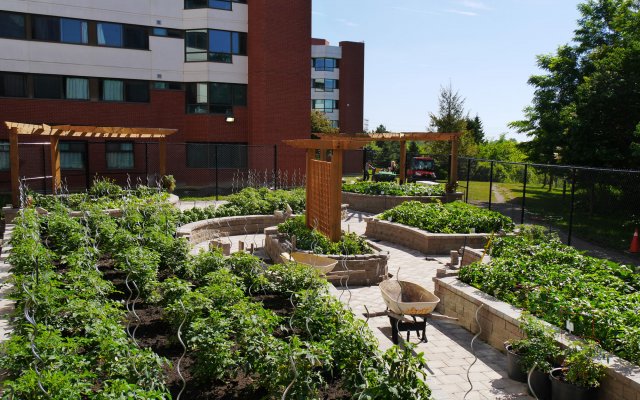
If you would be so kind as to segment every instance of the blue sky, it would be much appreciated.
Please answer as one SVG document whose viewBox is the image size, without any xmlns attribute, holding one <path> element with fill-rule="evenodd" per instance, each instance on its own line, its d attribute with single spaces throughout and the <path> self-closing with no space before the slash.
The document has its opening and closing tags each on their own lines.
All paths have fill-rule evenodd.
<svg viewBox="0 0 640 400">
<path fill-rule="evenodd" d="M 540 72 L 536 65 L 536 55 L 550 53 L 571 39 L 579 15 L 577 8 L 579 0 L 313 0 L 313 37 L 324 38 L 336 45 L 343 40 L 365 42 L 365 118 L 369 120 L 369 130 L 383 123 L 390 131 L 424 131 L 428 126 L 428 112 L 437 112 L 437 103 L 440 86 L 451 84 L 466 100 L 465 105 L 471 116 L 478 114 L 483 121 L 487 137 L 496 138 L 502 133 L 509 132 L 507 122 L 523 118 L 522 109 L 531 103 L 533 90 L 527 83 L 528 76 Z M 509 133 L 509 137 L 527 141 L 527 136 Z"/>
</svg>

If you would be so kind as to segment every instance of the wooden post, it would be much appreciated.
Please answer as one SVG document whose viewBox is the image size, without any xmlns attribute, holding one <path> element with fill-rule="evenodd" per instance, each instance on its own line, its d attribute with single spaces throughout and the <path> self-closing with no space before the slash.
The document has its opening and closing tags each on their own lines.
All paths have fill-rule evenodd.
<svg viewBox="0 0 640 400">
<path fill-rule="evenodd" d="M 159 139 L 159 173 L 161 177 L 166 175 L 166 138 L 163 137 Z"/>
<path fill-rule="evenodd" d="M 52 191 L 54 194 L 57 193 L 61 186 L 61 178 L 60 157 L 59 140 L 59 136 L 55 135 L 50 135 L 50 142 L 51 143 L 50 150 L 51 166 L 52 182 Z"/>
<path fill-rule="evenodd" d="M 327 161 L 327 150 L 325 149 L 320 149 L 320 160 L 323 161 Z"/>
<path fill-rule="evenodd" d="M 453 186 L 458 180 L 458 174 L 457 176 L 458 168 L 458 138 L 452 138 L 451 143 L 451 161 L 449 179 L 449 184 L 451 188 L 455 187 Z"/>
<path fill-rule="evenodd" d="M 315 154 L 316 150 L 310 148 L 306 150 L 306 172 L 307 176 L 306 183 L 306 211 L 305 209 L 306 217 L 306 225 L 308 228 L 312 228 L 312 223 L 311 219 L 309 215 L 310 193 L 311 192 L 310 187 L 310 176 L 312 168 L 312 162 L 315 158 Z"/>
<path fill-rule="evenodd" d="M 399 179 L 400 184 L 404 184 L 406 177 L 406 141 L 402 140 L 400 143 L 400 166 L 399 164 L 400 172 Z"/>
<path fill-rule="evenodd" d="M 15 208 L 20 207 L 20 199 L 19 197 L 20 185 L 19 158 L 18 135 L 17 128 L 11 128 L 10 133 L 10 165 L 12 197 L 12 203 Z"/>
<path fill-rule="evenodd" d="M 343 158 L 343 149 L 334 149 L 333 152 L 331 164 L 331 185 L 329 211 L 330 209 L 330 219 L 329 224 L 331 233 L 330 234 L 330 239 L 334 242 L 339 241 L 341 236 L 341 218 L 342 180 Z"/>
</svg>

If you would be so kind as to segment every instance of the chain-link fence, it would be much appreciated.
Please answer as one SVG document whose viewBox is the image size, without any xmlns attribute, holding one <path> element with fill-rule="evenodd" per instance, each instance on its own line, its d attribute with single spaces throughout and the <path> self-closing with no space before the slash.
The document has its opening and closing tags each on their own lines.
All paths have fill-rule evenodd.
<svg viewBox="0 0 640 400">
<path fill-rule="evenodd" d="M 634 227 L 629 223 L 633 215 L 640 215 L 640 171 L 622 170 L 507 162 L 469 158 L 461 158 L 459 162 L 459 190 L 463 192 L 465 201 L 500 212 L 511 217 L 517 223 L 533 223 L 547 226 L 549 230 L 557 231 L 568 244 L 581 240 L 619 251 L 628 250 Z"/>
</svg>

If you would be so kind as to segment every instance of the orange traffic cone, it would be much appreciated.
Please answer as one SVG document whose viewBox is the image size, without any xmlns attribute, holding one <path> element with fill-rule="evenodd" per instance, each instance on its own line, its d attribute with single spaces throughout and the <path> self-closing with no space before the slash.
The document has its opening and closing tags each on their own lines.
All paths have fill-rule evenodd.
<svg viewBox="0 0 640 400">
<path fill-rule="evenodd" d="M 638 228 L 636 228 L 635 231 L 632 241 L 631 240 L 630 251 L 632 253 L 636 253 L 640 252 L 640 241 L 638 233 Z"/>
</svg>

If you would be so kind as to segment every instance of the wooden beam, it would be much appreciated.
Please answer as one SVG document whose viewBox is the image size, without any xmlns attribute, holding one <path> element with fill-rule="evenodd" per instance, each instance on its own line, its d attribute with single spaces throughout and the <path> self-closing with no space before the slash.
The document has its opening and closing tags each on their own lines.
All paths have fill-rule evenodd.
<svg viewBox="0 0 640 400">
<path fill-rule="evenodd" d="M 283 143 L 291 147 L 303 149 L 326 149 L 324 150 L 332 149 L 353 150 L 360 149 L 372 140 L 356 140 L 342 139 L 338 140 L 312 139 L 298 139 L 296 140 L 284 140 Z"/>
<path fill-rule="evenodd" d="M 315 149 L 308 148 L 306 152 L 306 175 L 307 173 L 305 196 L 306 194 L 306 205 L 310 204 L 310 195 L 311 193 L 310 186 L 311 188 L 309 176 L 312 166 L 312 162 L 315 158 Z M 307 206 L 305 212 L 306 218 L 306 226 L 309 228 L 313 228 L 311 219 L 309 213 L 309 207 Z"/>
<path fill-rule="evenodd" d="M 331 183 L 330 188 L 329 215 L 330 239 L 334 242 L 339 241 L 341 236 L 341 216 L 342 182 L 343 156 L 343 150 L 334 148 L 331 163 Z"/>
<path fill-rule="evenodd" d="M 449 178 L 449 184 L 451 188 L 458 180 L 458 139 L 454 138 L 451 142 L 451 162 Z"/>
<path fill-rule="evenodd" d="M 164 137 L 159 139 L 159 172 L 161 177 L 165 175 L 166 175 L 166 157 L 167 153 L 166 148 L 166 140 Z"/>
<path fill-rule="evenodd" d="M 404 140 L 400 142 L 400 166 L 399 164 L 400 171 L 399 180 L 400 184 L 404 184 L 405 183 L 406 175 L 406 140 L 405 142 Z"/>
<path fill-rule="evenodd" d="M 14 127 L 10 127 L 10 169 L 11 179 L 12 201 L 13 207 L 20 207 L 20 187 L 19 156 L 18 133 L 18 129 Z"/>
<path fill-rule="evenodd" d="M 50 147 L 51 166 L 52 180 L 52 189 L 53 193 L 57 193 L 61 186 L 61 180 L 60 157 L 59 140 L 59 136 L 55 135 L 50 137 L 51 146 Z"/>
</svg>

